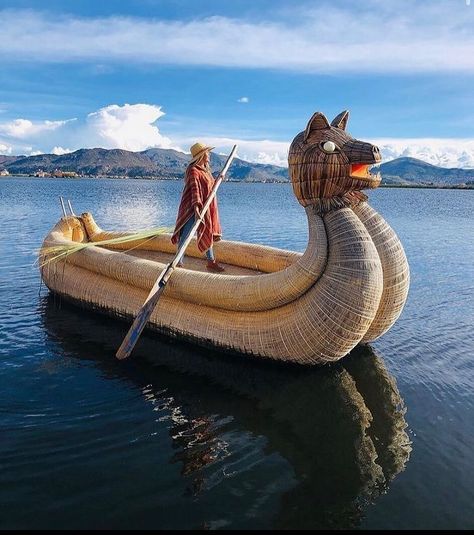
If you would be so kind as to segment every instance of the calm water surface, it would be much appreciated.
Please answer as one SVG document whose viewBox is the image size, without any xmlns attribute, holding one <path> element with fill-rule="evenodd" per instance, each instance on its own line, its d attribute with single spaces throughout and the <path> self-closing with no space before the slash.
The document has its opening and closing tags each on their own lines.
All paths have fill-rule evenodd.
<svg viewBox="0 0 474 535">
<path fill-rule="evenodd" d="M 304 369 L 252 362 L 145 335 L 132 359 L 120 364 L 113 355 L 129 326 L 65 305 L 42 288 L 33 258 L 44 236 L 60 216 L 58 194 L 71 199 L 76 212 L 91 211 L 103 229 L 134 229 L 173 224 L 181 188 L 181 183 L 135 180 L 0 179 L 0 528 L 318 528 L 329 527 L 394 528 L 474 528 L 474 393 L 474 243 L 472 237 L 473 191 L 383 189 L 371 192 L 371 204 L 388 220 L 402 240 L 410 263 L 412 279 L 408 302 L 397 324 L 370 348 L 358 349 L 335 367 Z M 305 216 L 288 185 L 226 183 L 220 191 L 220 211 L 226 237 L 303 251 L 308 237 Z"/>
</svg>

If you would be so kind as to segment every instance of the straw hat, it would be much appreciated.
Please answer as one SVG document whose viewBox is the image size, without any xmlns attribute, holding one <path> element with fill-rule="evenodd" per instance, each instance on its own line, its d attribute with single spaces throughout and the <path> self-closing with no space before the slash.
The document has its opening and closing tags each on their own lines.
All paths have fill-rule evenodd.
<svg viewBox="0 0 474 535">
<path fill-rule="evenodd" d="M 190 163 L 192 163 L 196 161 L 203 155 L 205 151 L 209 151 L 214 149 L 215 147 L 206 146 L 205 144 L 198 142 L 191 146 L 190 150 L 192 158 Z"/>
</svg>

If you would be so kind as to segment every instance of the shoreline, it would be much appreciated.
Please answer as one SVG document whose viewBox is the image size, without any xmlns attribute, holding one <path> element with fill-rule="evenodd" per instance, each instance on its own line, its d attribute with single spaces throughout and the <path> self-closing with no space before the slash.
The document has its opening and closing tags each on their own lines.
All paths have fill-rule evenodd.
<svg viewBox="0 0 474 535">
<path fill-rule="evenodd" d="M 145 180 L 168 181 L 180 181 L 183 177 L 175 178 L 163 178 L 151 176 L 136 177 L 114 176 L 88 176 L 66 177 L 55 177 L 51 176 L 43 177 L 39 177 L 24 175 L 9 174 L 5 176 L 1 176 L 0 180 L 12 178 L 31 179 L 44 180 L 42 179 L 63 180 L 69 180 L 73 181 L 83 179 L 106 180 Z M 433 185 L 421 184 L 381 184 L 378 188 L 428 189 L 445 189 L 470 190 L 474 190 L 474 184 Z M 233 179 L 227 179 L 226 182 L 245 184 L 291 184 L 290 180 L 283 180 L 279 181 L 273 180 L 263 181 L 249 181 Z"/>
</svg>

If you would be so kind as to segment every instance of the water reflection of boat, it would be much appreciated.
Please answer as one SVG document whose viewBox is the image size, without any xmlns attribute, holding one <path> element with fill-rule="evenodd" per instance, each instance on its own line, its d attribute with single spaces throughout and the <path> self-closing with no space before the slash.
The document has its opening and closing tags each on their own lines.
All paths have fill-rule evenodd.
<svg viewBox="0 0 474 535">
<path fill-rule="evenodd" d="M 165 407 L 170 415 L 169 435 L 175 452 L 169 462 L 180 463 L 189 494 L 198 497 L 207 491 L 211 483 L 226 485 L 233 448 L 215 421 L 230 421 L 233 426 L 265 439 L 264 454 L 275 453 L 288 461 L 294 473 L 295 482 L 285 489 L 273 521 L 276 528 L 294 527 L 305 528 L 352 527 L 357 525 L 366 504 L 388 489 L 390 481 L 405 468 L 411 449 L 406 429 L 404 404 L 394 380 L 379 357 L 368 347 L 360 347 L 344 361 L 329 368 L 303 370 L 298 367 L 249 362 L 200 349 L 174 341 L 143 337 L 137 349 L 143 358 L 119 366 L 112 356 L 123 334 L 112 320 L 90 316 L 64 304 L 60 309 L 50 296 L 44 302 L 43 319 L 50 342 L 59 345 L 61 352 L 76 359 L 91 359 L 104 376 L 119 377 L 138 386 L 146 400 L 158 407 Z M 212 467 L 218 463 L 220 467 L 218 477 Z"/>
</svg>

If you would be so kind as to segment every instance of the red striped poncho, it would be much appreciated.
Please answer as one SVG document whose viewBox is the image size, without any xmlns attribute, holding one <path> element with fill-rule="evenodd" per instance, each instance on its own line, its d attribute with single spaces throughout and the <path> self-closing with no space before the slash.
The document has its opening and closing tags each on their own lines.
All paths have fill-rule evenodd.
<svg viewBox="0 0 474 535">
<path fill-rule="evenodd" d="M 200 212 L 210 194 L 214 184 L 214 179 L 209 171 L 198 165 L 190 165 L 187 169 L 185 177 L 185 183 L 178 212 L 175 229 L 171 239 L 173 244 L 178 243 L 180 231 L 190 217 L 194 216 L 194 207 L 197 206 Z M 201 252 L 207 251 L 213 244 L 214 241 L 219 241 L 221 237 L 222 233 L 219 217 L 216 197 L 215 196 L 204 217 L 204 222 L 199 225 L 197 232 L 197 243 L 198 247 Z"/>
</svg>

